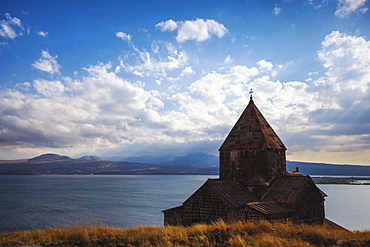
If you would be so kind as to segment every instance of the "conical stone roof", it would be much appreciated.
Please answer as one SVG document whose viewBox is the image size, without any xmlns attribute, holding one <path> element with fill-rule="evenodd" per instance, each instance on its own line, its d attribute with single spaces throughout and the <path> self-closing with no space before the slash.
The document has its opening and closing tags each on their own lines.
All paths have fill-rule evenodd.
<svg viewBox="0 0 370 247">
<path fill-rule="evenodd" d="M 267 121 L 263 116 L 254 103 L 252 97 L 251 97 L 248 105 L 236 123 L 220 148 L 219 151 L 234 150 L 254 149 L 258 150 L 267 149 L 277 149 L 286 150 L 285 146 Z"/>
</svg>

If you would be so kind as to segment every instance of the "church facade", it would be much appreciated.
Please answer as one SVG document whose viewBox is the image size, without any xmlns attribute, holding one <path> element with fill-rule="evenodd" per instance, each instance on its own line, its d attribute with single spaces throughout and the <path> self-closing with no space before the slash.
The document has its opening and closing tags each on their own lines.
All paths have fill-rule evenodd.
<svg viewBox="0 0 370 247">
<path fill-rule="evenodd" d="M 162 211 L 164 215 L 164 225 L 191 225 L 195 223 L 208 223 L 221 219 L 225 221 L 254 220 L 285 221 L 296 223 L 323 224 L 325 217 L 324 207 L 325 195 L 314 183 L 309 176 L 304 176 L 298 172 L 286 172 L 286 147 L 255 105 L 251 96 L 249 103 L 219 149 L 219 167 L 220 175 L 219 179 L 209 179 L 180 206 Z"/>
</svg>

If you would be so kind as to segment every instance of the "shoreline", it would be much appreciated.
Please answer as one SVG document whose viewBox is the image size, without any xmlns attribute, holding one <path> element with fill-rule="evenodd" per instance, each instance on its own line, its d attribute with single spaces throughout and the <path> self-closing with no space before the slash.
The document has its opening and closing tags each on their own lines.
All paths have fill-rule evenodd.
<svg viewBox="0 0 370 247">
<path fill-rule="evenodd" d="M 360 177 L 356 176 L 352 177 L 339 177 L 322 176 L 318 177 L 311 177 L 315 184 L 337 184 L 356 185 L 370 185 L 370 178 L 368 177 Z"/>
<path fill-rule="evenodd" d="M 370 177 L 368 176 L 360 177 L 362 176 L 351 176 L 345 175 L 347 176 L 335 175 L 307 175 L 311 177 L 315 184 L 333 184 L 356 185 L 370 185 Z M 141 175 L 156 176 L 158 175 L 163 176 L 171 175 L 180 176 L 192 176 L 196 175 L 205 176 L 207 175 L 212 176 L 216 176 L 219 174 L 204 174 L 194 173 L 196 174 L 190 173 L 163 173 L 141 174 L 97 174 L 92 173 L 88 174 L 0 174 L 0 176 L 143 176 Z"/>
</svg>

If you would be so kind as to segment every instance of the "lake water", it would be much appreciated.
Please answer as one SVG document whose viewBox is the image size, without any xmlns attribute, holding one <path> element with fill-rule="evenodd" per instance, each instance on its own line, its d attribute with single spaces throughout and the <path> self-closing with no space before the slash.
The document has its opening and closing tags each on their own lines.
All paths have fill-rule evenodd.
<svg viewBox="0 0 370 247">
<path fill-rule="evenodd" d="M 176 175 L 109 175 L 105 176 L 95 175 L 93 176 L 0 176 L 0 233 L 10 231 L 40 229 L 51 227 L 66 227 L 81 222 L 87 222 L 91 223 L 98 222 L 111 226 L 123 228 L 141 225 L 148 225 L 163 226 L 163 215 L 162 210 L 180 205 L 209 178 L 217 178 L 217 176 L 205 175 L 190 176 Z M 351 230 L 359 230 L 370 229 L 370 213 L 369 209 L 370 201 L 369 195 L 370 191 L 370 186 L 362 185 L 319 185 L 319 188 L 329 195 L 326 199 L 326 217 Z"/>
</svg>

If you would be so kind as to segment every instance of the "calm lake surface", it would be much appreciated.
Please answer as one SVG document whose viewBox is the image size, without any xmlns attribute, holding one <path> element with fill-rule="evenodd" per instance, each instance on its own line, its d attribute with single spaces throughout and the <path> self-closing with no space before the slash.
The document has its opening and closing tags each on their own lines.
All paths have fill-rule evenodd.
<svg viewBox="0 0 370 247">
<path fill-rule="evenodd" d="M 184 201 L 209 178 L 215 178 L 219 176 L 203 175 L 190 176 L 178 175 L 129 175 L 57 176 L 34 176 L 0 176 L 0 233 L 11 231 L 39 229 L 44 229 L 48 227 L 68 227 L 80 222 L 94 223 L 99 222 L 111 226 L 123 228 L 141 225 L 148 225 L 163 226 L 163 215 L 162 210 L 180 205 Z M 318 185 L 328 196 L 326 200 L 326 217 L 350 230 L 361 230 L 370 229 L 370 185 Z"/>
</svg>

